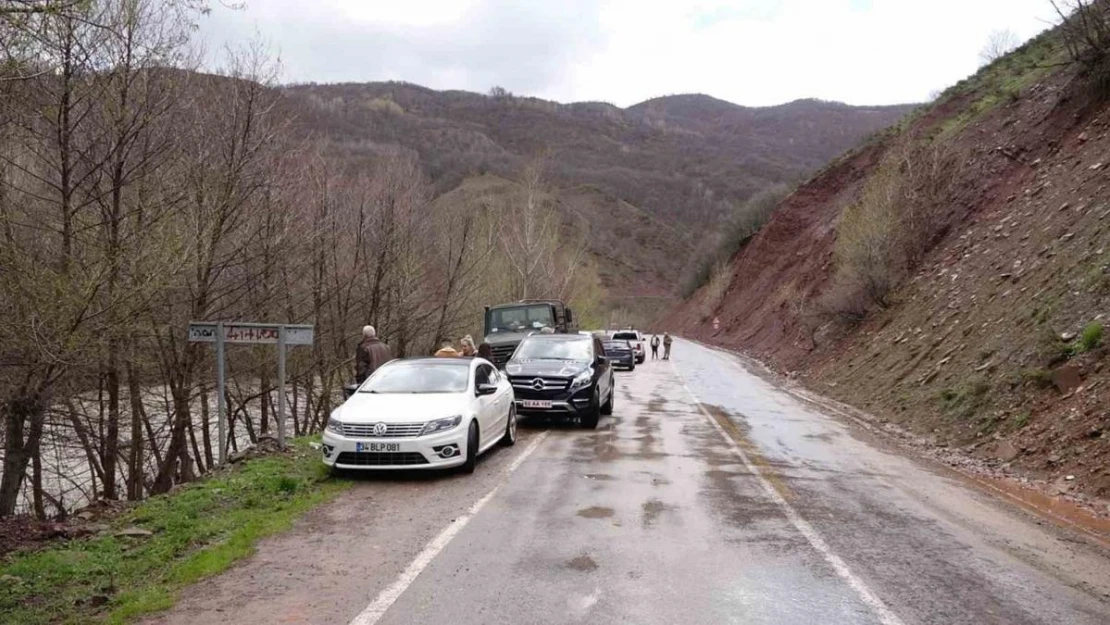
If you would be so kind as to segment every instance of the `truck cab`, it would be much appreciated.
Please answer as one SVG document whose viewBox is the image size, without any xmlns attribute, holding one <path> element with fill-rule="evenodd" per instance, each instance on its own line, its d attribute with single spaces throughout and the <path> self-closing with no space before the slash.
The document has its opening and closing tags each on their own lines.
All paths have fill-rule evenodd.
<svg viewBox="0 0 1110 625">
<path fill-rule="evenodd" d="M 579 331 L 572 311 L 564 302 L 557 300 L 522 300 L 517 302 L 485 307 L 484 341 L 490 345 L 494 364 L 499 368 L 503 367 L 523 339 L 534 333 L 574 334 Z"/>
</svg>

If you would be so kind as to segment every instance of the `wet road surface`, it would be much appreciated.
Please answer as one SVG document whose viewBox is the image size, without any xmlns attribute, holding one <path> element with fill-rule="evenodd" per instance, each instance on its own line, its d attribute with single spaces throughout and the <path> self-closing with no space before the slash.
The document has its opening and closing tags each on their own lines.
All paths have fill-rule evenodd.
<svg viewBox="0 0 1110 625">
<path fill-rule="evenodd" d="M 1033 518 L 971 487 L 951 473 L 901 456 L 749 372 L 734 356 L 677 341 L 672 362 L 650 362 L 631 373 L 618 373 L 617 411 L 593 432 L 557 423 L 525 422 L 518 445 L 486 455 L 474 475 L 386 475 L 363 478 L 337 501 L 308 515 L 292 532 L 262 542 L 256 555 L 225 574 L 186 590 L 175 609 L 151 623 L 356 623 L 360 625 L 430 623 L 542 623 L 947 624 L 1110 624 L 1110 555 L 1099 546 Z"/>
</svg>

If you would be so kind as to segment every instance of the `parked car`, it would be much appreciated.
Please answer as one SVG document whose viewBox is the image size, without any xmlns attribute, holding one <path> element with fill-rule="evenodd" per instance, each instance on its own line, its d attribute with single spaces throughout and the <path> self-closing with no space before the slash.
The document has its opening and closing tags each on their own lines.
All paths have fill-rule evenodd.
<svg viewBox="0 0 1110 625">
<path fill-rule="evenodd" d="M 601 339 L 598 335 L 578 334 L 535 334 L 524 339 L 504 368 L 513 388 L 517 410 L 522 415 L 545 415 L 578 418 L 583 428 L 596 428 L 602 414 L 612 414 L 615 398 L 613 379 L 613 368 L 607 356 Z"/>
<path fill-rule="evenodd" d="M 632 330 L 616 331 L 611 338 L 614 340 L 620 340 L 627 341 L 632 344 L 635 354 L 636 363 L 641 364 L 645 361 L 646 355 L 643 338 L 638 331 Z"/>
<path fill-rule="evenodd" d="M 350 398 L 331 413 L 322 440 L 323 462 L 334 469 L 408 469 L 462 467 L 465 472 L 473 472 L 477 456 L 500 441 L 504 445 L 514 445 L 516 438 L 516 409 L 509 381 L 488 361 L 480 358 L 420 358 L 393 361 L 382 366 L 354 392 Z"/>
<path fill-rule="evenodd" d="M 634 348 L 630 342 L 625 340 L 614 340 L 610 339 L 603 342 L 603 346 L 607 356 L 614 367 L 623 367 L 631 371 L 635 370 L 636 364 L 636 357 Z"/>
</svg>

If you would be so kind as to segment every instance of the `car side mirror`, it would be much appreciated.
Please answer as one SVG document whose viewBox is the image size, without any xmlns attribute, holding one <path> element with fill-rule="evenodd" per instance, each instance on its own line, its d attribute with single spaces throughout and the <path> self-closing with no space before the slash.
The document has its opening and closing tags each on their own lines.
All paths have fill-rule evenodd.
<svg viewBox="0 0 1110 625">
<path fill-rule="evenodd" d="M 600 355 L 595 358 L 595 365 L 599 366 L 608 363 L 609 359 L 605 356 L 600 356 Z"/>
<path fill-rule="evenodd" d="M 486 396 L 494 394 L 498 391 L 498 386 L 494 384 L 487 383 L 485 384 L 480 384 L 477 386 L 476 393 L 477 396 Z"/>
</svg>

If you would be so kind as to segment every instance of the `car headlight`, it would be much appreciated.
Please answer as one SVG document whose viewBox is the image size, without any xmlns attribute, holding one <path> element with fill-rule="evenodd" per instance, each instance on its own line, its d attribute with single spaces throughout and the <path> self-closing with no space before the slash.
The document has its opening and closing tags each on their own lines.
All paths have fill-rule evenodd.
<svg viewBox="0 0 1110 625">
<path fill-rule="evenodd" d="M 588 369 L 574 378 L 569 389 L 574 390 L 586 387 L 591 384 L 593 371 Z"/>
<path fill-rule="evenodd" d="M 462 420 L 462 415 L 457 415 L 451 417 L 435 420 L 427 423 L 421 432 L 421 436 L 449 430 L 458 426 Z"/>
<path fill-rule="evenodd" d="M 326 427 L 326 430 L 330 431 L 334 433 L 342 435 L 344 434 L 342 422 L 338 420 L 333 417 L 329 417 Z"/>
</svg>

